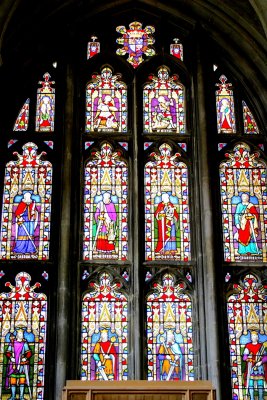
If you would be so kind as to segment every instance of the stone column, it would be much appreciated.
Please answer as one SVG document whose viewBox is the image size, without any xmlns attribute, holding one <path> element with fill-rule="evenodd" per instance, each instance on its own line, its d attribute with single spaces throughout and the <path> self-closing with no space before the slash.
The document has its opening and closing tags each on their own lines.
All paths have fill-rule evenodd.
<svg viewBox="0 0 267 400">
<path fill-rule="evenodd" d="M 65 109 L 63 144 L 62 156 L 61 195 L 62 202 L 61 207 L 60 230 L 59 234 L 60 238 L 58 258 L 58 278 L 57 301 L 56 343 L 55 393 L 54 399 L 61 400 L 62 390 L 66 380 L 67 359 L 69 354 L 68 347 L 68 338 L 71 332 L 69 330 L 69 282 L 70 256 L 70 239 L 71 223 L 70 219 L 71 201 L 71 178 L 72 156 L 73 115 L 73 73 L 72 68 L 68 65 L 66 75 L 66 86 Z"/>
<path fill-rule="evenodd" d="M 203 76 L 203 65 L 205 65 L 205 60 L 200 55 L 200 50 L 197 51 L 196 72 L 196 79 L 194 83 L 195 103 L 196 118 L 195 123 L 196 134 L 195 137 L 195 151 L 197 155 L 194 167 L 196 174 L 196 182 L 195 187 L 198 188 L 195 194 L 196 207 L 199 213 L 198 219 L 199 225 L 196 241 L 197 251 L 197 268 L 196 272 L 198 284 L 199 313 L 200 323 L 200 362 L 205 362 L 200 371 L 202 379 L 211 380 L 216 390 L 216 399 L 220 400 L 220 368 L 218 330 L 218 317 L 216 307 L 217 302 L 216 289 L 216 284 L 214 242 L 212 200 L 211 191 L 212 189 L 210 169 L 215 167 L 208 164 L 208 154 L 209 150 L 207 132 L 207 120 L 204 77 Z"/>
</svg>

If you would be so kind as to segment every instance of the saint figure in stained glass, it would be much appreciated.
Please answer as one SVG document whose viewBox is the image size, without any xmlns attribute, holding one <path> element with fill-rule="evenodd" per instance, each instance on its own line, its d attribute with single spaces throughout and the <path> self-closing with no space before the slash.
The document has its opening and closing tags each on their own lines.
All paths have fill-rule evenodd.
<svg viewBox="0 0 267 400">
<path fill-rule="evenodd" d="M 127 260 L 128 250 L 128 226 L 127 222 L 128 214 L 127 206 L 128 198 L 128 169 L 127 164 L 124 160 L 120 159 L 120 153 L 112 151 L 112 146 L 106 143 L 101 146 L 101 152 L 93 152 L 93 159 L 87 163 L 85 170 L 84 224 L 84 259 L 106 259 Z"/>
<path fill-rule="evenodd" d="M 38 147 L 33 143 L 28 143 L 23 146 L 23 154 L 13 153 L 18 156 L 18 161 L 12 161 L 6 164 L 2 214 L 0 259 L 37 259 L 44 260 L 49 258 L 50 217 L 51 213 L 52 171 L 52 165 L 47 161 L 40 160 L 46 153 L 37 154 Z"/>
<path fill-rule="evenodd" d="M 194 380 L 193 357 L 192 330 L 192 304 L 189 296 L 184 293 L 185 284 L 181 283 L 175 286 L 174 283 L 174 277 L 170 274 L 163 275 L 162 284 L 158 283 L 154 284 L 154 290 L 149 295 L 147 299 L 147 332 L 148 354 L 148 380 L 163 380 L 167 381 L 184 380 Z"/>
<path fill-rule="evenodd" d="M 155 41 L 152 35 L 155 31 L 155 28 L 152 26 L 146 26 L 143 30 L 140 22 L 135 21 L 129 24 L 130 29 L 126 29 L 125 26 L 118 26 L 115 30 L 123 35 L 123 36 L 115 41 L 124 47 L 117 49 L 116 53 L 122 56 L 128 53 L 128 62 L 136 69 L 143 61 L 143 54 L 150 57 L 155 55 L 155 50 L 151 46 Z"/>
<path fill-rule="evenodd" d="M 31 276 L 24 272 L 20 272 L 15 278 L 15 286 L 8 282 L 5 284 L 11 289 L 11 293 L 0 293 L 0 300 L 1 313 L 0 324 L 0 354 L 2 361 L 0 368 L 0 395 L 2 400 L 15 400 L 18 395 L 20 399 L 44 400 L 44 377 L 45 359 L 47 312 L 47 300 L 44 294 L 35 292 L 35 289 L 41 285 L 38 283 L 31 287 L 30 284 Z"/>
<path fill-rule="evenodd" d="M 120 80 L 120 74 L 112 75 L 112 70 L 108 67 L 104 67 L 101 72 L 101 75 L 92 75 L 92 81 L 88 83 L 86 90 L 86 131 L 89 132 L 94 131 L 99 132 L 103 131 L 118 132 L 127 132 L 127 87 L 125 83 Z"/>
<path fill-rule="evenodd" d="M 264 400 L 267 395 L 266 387 L 267 381 L 267 333 L 265 317 L 267 310 L 267 298 L 265 289 L 259 283 L 255 275 L 249 274 L 244 279 L 241 285 L 234 284 L 232 289 L 234 289 L 234 294 L 229 295 L 227 302 L 228 326 L 229 335 L 230 357 L 232 384 L 232 399 L 239 400 L 255 399 Z"/>
<path fill-rule="evenodd" d="M 145 166 L 145 238 L 146 260 L 163 259 L 188 261 L 190 258 L 190 240 L 189 217 L 188 178 L 188 172 L 186 164 L 175 161 L 180 154 L 171 155 L 172 149 L 168 144 L 164 143 L 159 147 L 160 155 L 154 152 L 150 155 L 153 161 L 148 162 Z"/>
<path fill-rule="evenodd" d="M 112 283 L 112 279 L 110 275 L 104 272 L 99 276 L 99 283 L 94 281 L 90 283 L 91 291 L 84 295 L 82 305 L 82 336 L 81 359 L 81 380 L 99 380 L 103 381 L 114 380 L 127 380 L 127 301 L 126 296 L 120 291 L 121 285 L 118 283 Z"/>
<path fill-rule="evenodd" d="M 250 110 L 245 101 L 242 101 L 243 111 L 244 134 L 259 134 L 259 130 L 256 122 L 253 115 Z"/>
<path fill-rule="evenodd" d="M 50 86 L 56 82 L 50 81 L 50 77 L 49 73 L 45 73 L 43 77 L 44 77 L 44 81 L 37 82 L 43 86 L 37 90 L 37 96 L 36 119 L 36 131 L 43 132 L 54 132 L 55 106 L 55 89 Z"/>
<path fill-rule="evenodd" d="M 234 147 L 234 153 L 227 153 L 228 161 L 221 162 L 220 169 L 221 195 L 222 213 L 225 261 L 267 261 L 266 247 L 267 239 L 265 232 L 265 227 L 267 222 L 267 218 L 264 206 L 267 200 L 266 183 L 266 164 L 259 157 L 259 153 L 250 154 L 250 147 L 244 143 L 240 143 Z"/>
<path fill-rule="evenodd" d="M 144 132 L 162 132 L 185 133 L 185 115 L 184 92 L 184 88 L 182 84 L 178 82 L 178 77 L 176 74 L 169 78 L 169 71 L 167 67 L 163 66 L 159 69 L 157 77 L 153 75 L 149 77 L 152 82 L 145 85 L 143 93 L 144 119 Z"/>
<path fill-rule="evenodd" d="M 28 127 L 29 117 L 29 107 L 30 99 L 27 99 L 20 111 L 15 123 L 13 130 L 14 131 L 27 131 Z"/>
<path fill-rule="evenodd" d="M 231 83 L 226 83 L 227 79 L 223 74 L 219 79 L 220 83 L 216 84 L 219 88 L 216 92 L 216 97 L 217 119 L 217 127 L 218 133 L 236 133 L 235 121 L 234 102 L 233 91 L 229 88 L 233 87 Z"/>
</svg>

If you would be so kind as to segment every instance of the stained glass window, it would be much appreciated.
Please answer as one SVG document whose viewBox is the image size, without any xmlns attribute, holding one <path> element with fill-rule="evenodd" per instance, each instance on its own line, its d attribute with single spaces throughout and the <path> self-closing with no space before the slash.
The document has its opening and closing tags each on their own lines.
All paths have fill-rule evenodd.
<svg viewBox="0 0 267 400">
<path fill-rule="evenodd" d="M 10 292 L 0 294 L 0 307 L 1 311 L 0 318 L 0 355 L 1 359 L 0 368 L 0 395 L 1 399 L 15 399 L 17 395 L 21 399 L 44 400 L 45 358 L 46 342 L 47 320 L 47 300 L 45 294 L 34 291 L 41 286 L 36 282 L 34 286 L 30 286 L 31 276 L 24 271 L 15 276 L 15 283 L 14 287 L 9 281 L 5 285 L 10 288 Z"/>
<path fill-rule="evenodd" d="M 44 81 L 38 81 L 43 86 L 37 90 L 37 97 L 36 120 L 36 131 L 43 132 L 54 132 L 55 108 L 55 89 L 50 86 L 56 83 L 50 80 L 51 77 L 48 72 L 43 75 Z"/>
<path fill-rule="evenodd" d="M 180 156 L 179 152 L 172 155 L 172 147 L 164 142 L 159 148 L 159 152 L 153 152 L 150 154 L 151 160 L 145 166 L 145 256 L 146 260 L 179 260 L 186 261 L 190 260 L 190 234 L 189 211 L 188 174 L 188 169 L 186 163 L 176 160 Z"/>
<path fill-rule="evenodd" d="M 250 110 L 245 101 L 242 101 L 243 111 L 244 132 L 246 134 L 259 134 L 259 130 L 256 122 Z"/>
<path fill-rule="evenodd" d="M 232 400 L 263 399 L 267 398 L 266 379 L 267 347 L 267 326 L 266 322 L 267 308 L 267 297 L 265 288 L 261 286 L 257 278 L 252 273 L 245 276 L 241 285 L 233 284 L 234 293 L 228 297 L 227 306 L 228 325 L 230 353 L 231 376 L 232 382 Z"/>
<path fill-rule="evenodd" d="M 22 260 L 29 259 L 47 260 L 49 256 L 50 228 L 51 204 L 52 182 L 52 166 L 50 162 L 40 160 L 47 153 L 43 152 L 38 154 L 36 144 L 30 142 L 23 145 L 23 154 L 13 153 L 18 157 L 18 161 L 11 161 L 6 164 L 4 184 L 4 190 L 2 211 L 1 240 L 0 259 L 18 259 Z"/>
<path fill-rule="evenodd" d="M 174 38 L 173 41 L 175 42 L 170 45 L 170 54 L 179 59 L 182 61 L 183 61 L 183 46 L 179 39 L 178 38 Z"/>
<path fill-rule="evenodd" d="M 267 261 L 267 239 L 265 229 L 267 222 L 267 216 L 266 163 L 260 159 L 257 152 L 251 154 L 249 146 L 243 142 L 234 147 L 233 151 L 224 155 L 229 159 L 220 164 L 221 201 L 222 207 L 223 238 L 224 242 L 224 257 L 225 261 Z"/>
<path fill-rule="evenodd" d="M 20 111 L 15 123 L 13 130 L 16 131 L 27 131 L 28 127 L 29 117 L 29 107 L 30 99 L 27 99 Z"/>
<path fill-rule="evenodd" d="M 185 90 L 183 85 L 179 81 L 177 75 L 169 76 L 169 69 L 165 66 L 163 66 L 159 69 L 157 77 L 153 75 L 150 76 L 151 83 L 147 83 L 144 87 L 143 96 L 144 128 L 144 132 L 164 132 L 177 133 L 181 134 L 185 133 L 185 105 L 184 96 Z"/>
<path fill-rule="evenodd" d="M 93 75 L 91 83 L 90 81 L 86 88 L 86 132 L 101 132 L 105 131 L 112 132 L 127 132 L 127 87 L 125 83 L 120 80 L 121 76 L 120 74 L 112 75 L 112 70 L 108 67 L 104 67 L 101 71 L 101 75 Z"/>
<path fill-rule="evenodd" d="M 236 133 L 235 119 L 234 102 L 233 91 L 231 90 L 232 84 L 227 82 L 226 76 L 222 75 L 219 77 L 220 83 L 216 84 L 219 88 L 216 92 L 216 97 L 217 119 L 217 127 L 218 133 Z"/>
<path fill-rule="evenodd" d="M 99 282 L 91 282 L 90 287 L 91 291 L 84 295 L 82 301 L 82 325 L 81 330 L 82 334 L 81 353 L 81 380 L 127 380 L 128 375 L 127 366 L 127 334 L 128 336 L 127 315 L 128 311 L 127 306 L 127 298 L 120 289 L 121 285 L 112 281 L 111 276 L 105 272 L 99 276 Z"/>
<path fill-rule="evenodd" d="M 264 161 L 259 159 L 258 152 L 250 154 L 250 147 L 244 143 L 240 143 L 234 147 L 234 151 L 224 155 L 230 160 L 224 161 L 220 164 L 221 197 L 224 249 L 224 257 L 225 261 L 267 261 L 267 239 L 265 231 L 265 227 L 267 223 L 267 216 L 266 165 Z"/>
<path fill-rule="evenodd" d="M 117 39 L 116 42 L 124 47 L 117 49 L 116 53 L 121 56 L 128 54 L 128 58 L 127 61 L 134 67 L 132 68 L 137 68 L 143 61 L 143 54 L 150 57 L 155 55 L 155 50 L 150 46 L 154 44 L 155 40 L 152 36 L 156 29 L 152 26 L 146 26 L 143 30 L 141 22 L 134 21 L 128 25 L 130 29 L 126 29 L 125 26 L 117 26 L 116 31 L 122 34 L 122 37 Z"/>
<path fill-rule="evenodd" d="M 181 380 L 194 380 L 194 375 L 193 356 L 194 358 L 193 343 L 192 310 L 192 302 L 188 294 L 185 293 L 185 284 L 182 282 L 175 285 L 175 281 L 172 274 L 165 274 L 162 279 L 162 283 L 156 283 L 152 292 L 147 296 L 147 338 L 148 360 L 148 380 L 172 381 Z"/>
<path fill-rule="evenodd" d="M 112 146 L 108 143 L 104 143 L 101 147 L 101 150 L 92 153 L 92 159 L 86 164 L 85 171 L 84 204 L 84 243 L 83 254 L 84 260 L 101 259 L 126 260 L 128 255 L 128 169 L 126 161 L 122 160 L 120 152 L 113 152 Z"/>
<path fill-rule="evenodd" d="M 87 51 L 87 59 L 89 59 L 93 57 L 99 53 L 100 53 L 100 42 L 96 42 L 97 38 L 96 36 L 92 36 L 91 39 L 93 41 L 88 42 Z"/>
</svg>

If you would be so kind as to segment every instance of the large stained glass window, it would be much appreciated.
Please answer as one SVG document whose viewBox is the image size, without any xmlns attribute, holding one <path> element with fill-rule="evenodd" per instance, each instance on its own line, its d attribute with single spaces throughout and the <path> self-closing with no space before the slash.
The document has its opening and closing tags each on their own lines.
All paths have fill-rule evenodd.
<svg viewBox="0 0 267 400">
<path fill-rule="evenodd" d="M 122 159 L 120 151 L 113 151 L 112 146 L 108 143 L 104 143 L 101 147 L 100 151 L 92 152 L 92 157 L 85 167 L 84 206 L 84 233 L 83 256 L 84 260 L 101 259 L 126 260 L 128 255 L 128 167 L 126 162 Z"/>
<path fill-rule="evenodd" d="M 221 198 L 224 250 L 224 259 L 229 262 L 234 261 L 267 261 L 267 237 L 266 233 L 267 213 L 266 163 L 260 159 L 258 152 L 251 153 L 248 145 L 244 143 L 240 143 L 235 146 L 232 152 L 225 154 L 228 160 L 223 161 L 220 165 L 220 176 Z"/>
<path fill-rule="evenodd" d="M 36 131 L 43 132 L 54 132 L 55 112 L 55 89 L 50 86 L 56 82 L 50 80 L 50 76 L 48 72 L 43 75 L 45 81 L 38 81 L 43 86 L 37 90 L 37 96 L 36 119 Z"/>
<path fill-rule="evenodd" d="M 153 75 L 150 76 L 151 83 L 147 83 L 144 87 L 143 94 L 144 132 L 164 132 L 177 133 L 181 134 L 185 133 L 185 107 L 184 94 L 185 90 L 183 85 L 179 81 L 177 75 L 169 76 L 169 70 L 165 65 L 159 68 L 157 77 Z"/>
<path fill-rule="evenodd" d="M 159 152 L 153 152 L 150 154 L 151 160 L 145 166 L 145 256 L 146 260 L 174 260 L 189 261 L 191 256 L 190 251 L 190 232 L 189 209 L 188 176 L 188 169 L 186 163 L 176 160 L 181 155 L 178 153 L 172 155 L 172 147 L 164 142 L 159 148 Z"/>
<path fill-rule="evenodd" d="M 250 110 L 245 101 L 242 101 L 243 111 L 244 134 L 259 134 L 259 130 L 256 122 L 253 115 Z"/>
<path fill-rule="evenodd" d="M 101 71 L 101 75 L 93 75 L 91 83 L 90 81 L 86 88 L 86 132 L 102 132 L 106 131 L 113 132 L 127 132 L 127 87 L 125 83 L 120 80 L 121 76 L 120 74 L 113 75 L 110 67 L 104 67 Z"/>
<path fill-rule="evenodd" d="M 49 256 L 50 228 L 51 204 L 52 182 L 52 166 L 50 162 L 40 160 L 46 154 L 45 152 L 37 153 L 38 148 L 36 144 L 30 142 L 23 145 L 23 154 L 13 153 L 18 157 L 18 161 L 11 161 L 7 163 L 5 171 L 3 203 L 2 210 L 0 259 L 4 260 L 13 259 L 30 259 L 47 260 Z"/>
<path fill-rule="evenodd" d="M 193 343 L 192 310 L 192 302 L 189 295 L 185 291 L 186 286 L 183 282 L 176 284 L 173 274 L 165 274 L 162 279 L 162 283 L 155 283 L 153 291 L 147 296 L 147 338 L 148 360 L 148 380 L 162 380 L 168 381 L 183 380 L 194 381 L 194 377 L 193 356 L 194 358 Z"/>
<path fill-rule="evenodd" d="M 218 133 L 229 133 L 231 134 L 236 132 L 235 118 L 234 103 L 233 91 L 231 90 L 232 84 L 230 83 L 226 83 L 227 79 L 225 75 L 219 77 L 220 83 L 216 84 L 219 88 L 216 92 L 216 97 L 217 119 L 217 127 Z"/>
<path fill-rule="evenodd" d="M 232 400 L 238 400 L 257 399 L 262 400 L 267 398 L 267 392 L 266 387 L 267 381 L 266 376 L 267 354 L 267 299 L 266 290 L 254 275 L 248 273 L 240 285 L 234 284 L 227 301 L 228 330 L 229 334 L 230 359 L 232 386 Z"/>
<path fill-rule="evenodd" d="M 30 99 L 27 99 L 20 111 L 18 116 L 15 122 L 13 130 L 16 131 L 27 131 L 28 127 L 29 119 L 29 109 Z"/>
<path fill-rule="evenodd" d="M 82 334 L 81 345 L 81 380 L 127 380 L 128 373 L 127 368 L 127 339 L 128 331 L 127 320 L 128 316 L 127 303 L 127 297 L 120 289 L 121 285 L 112 281 L 111 276 L 105 272 L 100 274 L 99 280 L 90 283 L 90 289 L 92 290 L 84 295 L 82 301 L 82 325 L 81 330 Z"/>
<path fill-rule="evenodd" d="M 47 322 L 47 300 L 45 294 L 34 291 L 41 285 L 36 282 L 34 286 L 30 286 L 31 276 L 25 272 L 21 272 L 15 278 L 15 282 L 14 286 L 9 282 L 5 283 L 11 291 L 7 293 L 0 293 L 0 356 L 1 360 L 0 367 L 0 396 L 2 400 L 15 399 L 44 400 L 45 361 L 46 340 Z"/>
</svg>

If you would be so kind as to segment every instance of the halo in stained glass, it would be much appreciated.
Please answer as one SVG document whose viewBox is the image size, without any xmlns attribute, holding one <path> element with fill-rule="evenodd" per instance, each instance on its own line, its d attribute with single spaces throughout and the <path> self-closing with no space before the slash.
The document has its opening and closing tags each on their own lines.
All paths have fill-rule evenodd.
<svg viewBox="0 0 267 400">
<path fill-rule="evenodd" d="M 121 76 L 120 74 L 113 75 L 110 67 L 104 67 L 101 71 L 101 75 L 93 75 L 92 80 L 87 84 L 86 91 L 86 132 L 101 132 L 105 131 L 112 132 L 127 132 L 127 87 L 125 83 L 120 80 Z"/>
<path fill-rule="evenodd" d="M 194 381 L 194 368 L 193 364 L 194 360 L 193 339 L 192 312 L 192 302 L 189 296 L 184 290 L 186 285 L 182 282 L 175 286 L 173 274 L 165 274 L 162 279 L 162 283 L 155 283 L 153 291 L 147 296 L 147 341 L 148 363 L 148 380 L 161 381 L 174 381 L 183 380 Z"/>
<path fill-rule="evenodd" d="M 0 259 L 5 260 L 13 259 L 22 260 L 47 260 L 49 256 L 50 230 L 51 203 L 52 185 L 52 166 L 50 162 L 40 160 L 46 153 L 37 153 L 38 146 L 30 141 L 24 145 L 22 154 L 14 153 L 18 157 L 18 161 L 11 161 L 6 164 L 4 184 L 4 191 L 2 209 L 1 238 Z"/>
<path fill-rule="evenodd" d="M 169 69 L 165 66 L 163 66 L 159 69 L 157 77 L 152 75 L 148 78 L 153 82 L 145 84 L 143 92 L 144 128 L 144 132 L 151 133 L 164 132 L 177 133 L 181 134 L 185 133 L 185 103 L 184 98 L 185 90 L 183 85 L 178 80 L 178 75 L 169 76 Z"/>
<path fill-rule="evenodd" d="M 100 151 L 93 152 L 91 160 L 86 164 L 85 169 L 84 204 L 84 224 L 83 257 L 84 260 L 100 259 L 125 260 L 128 258 L 128 165 L 121 157 L 121 152 L 113 152 L 112 146 L 108 143 L 104 143 L 101 147 Z"/>
<path fill-rule="evenodd" d="M 21 109 L 17 118 L 14 125 L 13 131 L 27 131 L 28 127 L 29 119 L 29 109 L 30 99 L 28 98 Z"/>
<path fill-rule="evenodd" d="M 235 146 L 232 152 L 224 154 L 229 159 L 220 163 L 220 178 L 221 200 L 224 252 L 224 260 L 228 262 L 260 261 L 267 262 L 267 238 L 266 231 L 267 217 L 266 208 L 267 200 L 266 163 L 259 158 L 259 152 L 251 153 L 248 145 L 244 143 L 240 143 Z"/>
<path fill-rule="evenodd" d="M 267 326 L 265 321 L 267 312 L 267 297 L 265 289 L 254 275 L 248 273 L 240 285 L 234 284 L 231 291 L 235 293 L 229 295 L 227 302 L 227 309 L 229 340 L 230 365 L 232 385 L 232 398 L 238 400 L 243 400 L 255 398 L 262 399 L 267 398 L 265 367 L 267 360 Z"/>
<path fill-rule="evenodd" d="M 30 286 L 31 276 L 25 272 L 20 272 L 15 278 L 15 286 L 8 282 L 5 285 L 10 288 L 10 292 L 6 293 L 0 293 L 0 306 L 1 310 L 0 327 L 0 355 L 1 359 L 0 368 L 0 395 L 1 399 L 16 399 L 16 393 L 19 393 L 21 399 L 37 399 L 44 400 L 45 362 L 46 342 L 47 320 L 47 295 L 34 291 L 41 286 L 37 282 L 34 286 Z"/>
<path fill-rule="evenodd" d="M 152 26 L 146 26 L 143 30 L 141 22 L 135 21 L 129 24 L 130 29 L 126 29 L 125 26 L 117 26 L 116 31 L 122 34 L 122 37 L 117 39 L 116 42 L 124 47 L 117 49 L 116 54 L 122 56 L 128 53 L 128 57 L 127 61 L 134 67 L 132 68 L 137 68 L 143 61 L 143 54 L 150 57 L 155 55 L 155 50 L 150 46 L 154 44 L 155 40 L 152 36 L 156 29 Z"/>
<path fill-rule="evenodd" d="M 250 110 L 245 101 L 242 101 L 243 113 L 244 132 L 246 134 L 259 134 L 259 130 L 257 124 L 253 115 Z"/>
<path fill-rule="evenodd" d="M 127 298 L 124 293 L 120 290 L 121 285 L 118 283 L 113 283 L 111 276 L 105 272 L 100 275 L 99 280 L 90 283 L 91 291 L 85 294 L 82 300 L 81 355 L 81 380 L 98 380 L 102 381 L 115 380 L 127 380 L 128 376 L 127 361 L 128 352 L 127 348 L 128 326 L 128 303 Z"/>
<path fill-rule="evenodd" d="M 222 75 L 219 77 L 220 83 L 216 84 L 219 88 L 216 92 L 216 99 L 217 121 L 217 127 L 218 133 L 227 133 L 231 134 L 236 132 L 235 118 L 234 101 L 233 91 L 231 90 L 232 84 L 227 82 L 226 76 Z"/>
<path fill-rule="evenodd" d="M 188 184 L 188 170 L 187 165 L 183 162 L 175 160 L 181 155 L 178 153 L 172 155 L 172 147 L 164 142 L 159 148 L 159 153 L 155 152 L 150 154 L 151 160 L 145 166 L 145 256 L 146 260 L 174 260 L 189 261 L 191 257 L 190 242 L 189 199 Z"/>
<path fill-rule="evenodd" d="M 37 95 L 36 118 L 36 123 L 35 130 L 38 132 L 54 132 L 55 114 L 55 89 L 50 86 L 56 83 L 50 80 L 51 76 L 47 71 L 43 76 L 45 80 L 37 82 L 43 86 L 37 90 Z"/>
</svg>

